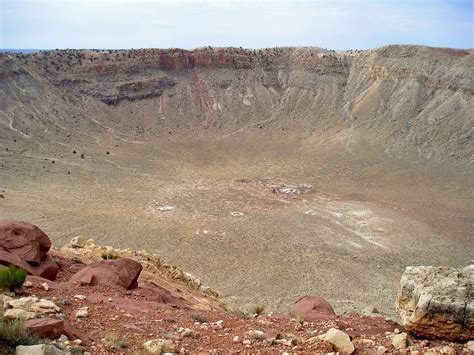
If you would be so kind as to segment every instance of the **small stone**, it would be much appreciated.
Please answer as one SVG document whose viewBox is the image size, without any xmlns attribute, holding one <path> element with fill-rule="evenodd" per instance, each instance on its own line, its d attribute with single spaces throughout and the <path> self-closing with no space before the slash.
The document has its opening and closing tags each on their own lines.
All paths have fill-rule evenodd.
<svg viewBox="0 0 474 355">
<path fill-rule="evenodd" d="M 265 340 L 266 338 L 265 334 L 263 331 L 257 330 L 252 330 L 248 332 L 249 337 L 256 340 L 261 341 Z"/>
<path fill-rule="evenodd" d="M 364 346 L 372 346 L 376 343 L 372 340 L 370 339 L 366 339 L 364 338 L 359 340 L 359 344 L 363 345 Z"/>
<path fill-rule="evenodd" d="M 377 349 L 377 352 L 381 354 L 382 354 L 386 353 L 388 349 L 387 348 L 383 346 L 379 346 Z"/>
<path fill-rule="evenodd" d="M 15 355 L 62 355 L 66 353 L 64 352 L 53 345 L 43 344 L 37 344 L 39 345 L 25 346 L 17 346 L 15 351 Z"/>
<path fill-rule="evenodd" d="M 49 289 L 49 284 L 46 282 L 45 282 L 41 284 L 41 287 L 46 291 L 50 290 Z"/>
<path fill-rule="evenodd" d="M 34 302 L 31 306 L 31 310 L 36 312 L 47 313 L 52 313 L 59 312 L 60 308 L 53 302 L 49 300 L 43 299 L 41 299 L 35 303 Z"/>
<path fill-rule="evenodd" d="M 162 339 L 158 339 L 154 340 L 149 340 L 144 343 L 143 344 L 143 352 L 146 354 L 156 354 L 169 353 L 173 353 L 175 352 L 175 348 L 174 344 L 170 341 Z"/>
<path fill-rule="evenodd" d="M 451 355 L 456 355 L 456 353 L 457 353 L 455 348 L 450 346 L 444 345 L 446 346 L 442 346 L 441 349 L 440 348 L 442 354 Z"/>
<path fill-rule="evenodd" d="M 23 283 L 23 287 L 28 288 L 29 288 L 33 287 L 33 283 L 30 281 L 26 281 Z"/>
<path fill-rule="evenodd" d="M 247 339 L 248 340 L 245 340 L 241 343 L 244 345 L 250 345 L 251 343 L 251 341 Z"/>
<path fill-rule="evenodd" d="M 349 335 L 338 329 L 334 328 L 330 328 L 326 333 L 324 337 L 324 341 L 331 343 L 335 347 L 337 351 L 346 353 L 350 353 L 354 352 L 355 348 L 350 339 Z"/>
<path fill-rule="evenodd" d="M 238 343 L 240 339 L 239 336 L 234 336 L 233 338 L 233 342 Z"/>
<path fill-rule="evenodd" d="M 10 307 L 9 303 L 13 300 L 13 298 L 4 294 L 2 296 L 0 293 L 0 300 L 2 300 L 4 310 Z"/>
<path fill-rule="evenodd" d="M 58 339 L 58 341 L 62 342 L 67 341 L 70 339 L 64 334 L 62 334 Z"/>
<path fill-rule="evenodd" d="M 185 328 L 181 330 L 180 333 L 181 338 L 192 337 L 194 337 L 198 334 L 192 330 L 193 329 Z"/>
<path fill-rule="evenodd" d="M 421 347 L 425 347 L 429 346 L 429 341 L 425 339 L 426 340 L 421 340 L 418 345 Z"/>
<path fill-rule="evenodd" d="M 70 243 L 73 248 L 83 248 L 87 245 L 88 241 L 86 237 L 80 235 L 73 238 Z"/>
<path fill-rule="evenodd" d="M 70 303 L 68 299 L 59 299 L 57 303 L 63 305 L 70 305 Z"/>
<path fill-rule="evenodd" d="M 108 300 L 108 302 L 112 302 L 113 300 L 113 299 L 109 297 Z"/>
<path fill-rule="evenodd" d="M 89 314 L 89 307 L 85 306 L 86 307 L 82 307 L 75 313 L 76 318 L 83 318 L 88 316 Z"/>
<path fill-rule="evenodd" d="M 223 321 L 224 320 L 219 320 L 219 321 L 212 323 L 211 324 L 211 328 L 215 330 L 223 329 L 224 328 Z"/>
<path fill-rule="evenodd" d="M 473 351 L 474 353 L 474 340 L 471 340 L 467 342 L 465 346 L 468 349 L 466 350 Z"/>
<path fill-rule="evenodd" d="M 20 320 L 24 320 L 33 319 L 37 317 L 36 313 L 17 308 L 12 308 L 14 309 L 7 309 L 4 313 L 4 318 L 10 320 L 18 319 Z"/>
<path fill-rule="evenodd" d="M 393 334 L 392 333 L 391 340 L 393 347 L 398 350 L 405 349 L 406 349 L 408 344 L 407 343 L 407 335 L 408 334 L 404 333 L 395 334 L 397 333 Z"/>
<path fill-rule="evenodd" d="M 85 300 L 86 298 L 86 296 L 84 295 L 75 295 L 74 298 L 78 300 Z"/>
</svg>

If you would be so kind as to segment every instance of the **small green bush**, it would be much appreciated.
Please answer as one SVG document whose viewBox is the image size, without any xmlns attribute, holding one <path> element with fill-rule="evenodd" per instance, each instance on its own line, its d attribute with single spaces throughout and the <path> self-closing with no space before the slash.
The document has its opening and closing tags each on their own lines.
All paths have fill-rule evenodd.
<svg viewBox="0 0 474 355">
<path fill-rule="evenodd" d="M 19 345 L 32 345 L 38 343 L 38 338 L 34 336 L 25 329 L 21 320 L 15 320 L 9 321 L 4 318 L 2 313 L 0 315 L 0 340 L 10 346 L 15 347 Z"/>
<path fill-rule="evenodd" d="M 27 275 L 26 271 L 11 264 L 8 268 L 4 268 L 0 269 L 0 289 L 4 289 L 13 290 L 22 286 L 25 280 Z"/>
<path fill-rule="evenodd" d="M 110 259 L 111 260 L 115 260 L 119 258 L 120 257 L 116 254 L 109 252 L 105 253 L 104 253 L 101 255 L 102 259 L 106 260 Z"/>
</svg>

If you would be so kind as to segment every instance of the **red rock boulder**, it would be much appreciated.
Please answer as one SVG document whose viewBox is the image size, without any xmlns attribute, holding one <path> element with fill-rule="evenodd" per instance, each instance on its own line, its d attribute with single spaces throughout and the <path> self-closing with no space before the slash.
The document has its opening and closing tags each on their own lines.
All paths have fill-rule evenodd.
<svg viewBox="0 0 474 355">
<path fill-rule="evenodd" d="M 321 297 L 315 296 L 304 296 L 295 302 L 293 306 L 294 312 L 297 315 L 304 317 L 304 319 L 310 321 L 314 321 L 322 319 L 330 319 L 335 317 L 335 313 L 332 307 L 326 300 Z"/>
<path fill-rule="evenodd" d="M 33 334 L 39 337 L 44 338 L 49 338 L 54 339 L 60 336 L 64 331 L 64 324 L 63 320 L 48 317 L 46 318 L 33 319 L 27 320 L 23 323 L 25 328 Z"/>
<path fill-rule="evenodd" d="M 117 260 L 104 260 L 92 263 L 82 269 L 71 277 L 70 281 L 74 283 L 78 283 L 82 285 L 95 285 L 100 284 L 109 285 L 113 285 L 129 289 L 135 288 L 138 286 L 137 281 L 142 269 L 142 265 L 134 260 L 125 258 L 122 258 Z"/>
<path fill-rule="evenodd" d="M 0 221 L 0 264 L 5 266 L 14 265 L 23 269 L 30 275 L 38 276 L 53 281 L 56 277 L 59 270 L 58 266 L 47 254 L 51 246 L 49 238 L 37 227 L 27 223 L 8 221 Z"/>
<path fill-rule="evenodd" d="M 0 222 L 0 247 L 27 262 L 38 265 L 40 264 L 42 259 L 46 256 L 51 246 L 51 242 L 47 235 L 37 227 L 29 223 L 4 220 Z"/>
</svg>

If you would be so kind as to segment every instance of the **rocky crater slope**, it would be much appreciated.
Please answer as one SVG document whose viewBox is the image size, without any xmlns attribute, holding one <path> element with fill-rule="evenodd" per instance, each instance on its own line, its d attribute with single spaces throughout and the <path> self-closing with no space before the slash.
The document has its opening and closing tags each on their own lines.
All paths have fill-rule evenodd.
<svg viewBox="0 0 474 355">
<path fill-rule="evenodd" d="M 50 247 L 49 238 L 38 228 L 27 223 L 1 220 L 0 241 L 0 264 L 8 266 L 25 263 L 42 265 L 41 261 L 33 263 L 31 256 L 42 254 L 51 258 L 50 265 L 54 265 L 56 274 L 48 279 L 30 274 L 21 288 L 0 291 L 0 350 L 6 354 L 144 354 L 212 352 L 319 353 L 333 352 L 366 354 L 403 353 L 445 354 L 468 353 L 474 351 L 474 325 L 472 296 L 461 294 L 473 286 L 472 274 L 467 273 L 463 283 L 440 290 L 433 290 L 439 281 L 439 272 L 421 268 L 410 268 L 402 277 L 398 306 L 405 324 L 404 313 L 409 310 L 407 303 L 411 291 L 424 287 L 423 297 L 443 300 L 434 307 L 422 308 L 426 319 L 431 319 L 431 323 L 413 317 L 406 322 L 408 333 L 400 324 L 376 315 L 371 316 L 354 313 L 348 316 L 337 316 L 329 303 L 317 296 L 304 296 L 295 301 L 291 314 L 275 314 L 258 305 L 251 314 L 230 310 L 211 289 L 203 286 L 195 277 L 165 263 L 150 253 L 115 249 L 110 246 L 98 246 L 93 240 L 80 236 L 76 237 L 60 251 Z M 463 302 L 468 311 L 465 316 L 452 312 L 448 319 L 441 316 L 450 313 L 451 306 Z M 442 282 L 446 285 L 456 283 L 456 275 L 447 275 L 445 267 Z M 21 338 L 18 333 L 5 331 L 13 324 L 20 324 Z M 0 265 L 0 275 L 4 274 L 7 268 Z M 419 330 L 430 331 L 422 336 Z M 446 302 L 454 294 L 454 298 Z"/>
<path fill-rule="evenodd" d="M 42 124 L 57 131 L 55 138 L 64 138 L 80 124 L 95 124 L 112 129 L 118 134 L 139 135 L 140 139 L 171 135 L 208 134 L 234 134 L 252 130 L 304 132 L 318 136 L 328 130 L 362 132 L 378 143 L 384 142 L 389 149 L 415 151 L 428 157 L 468 160 L 472 158 L 473 64 L 473 51 L 411 46 L 390 46 L 373 50 L 338 53 L 317 48 L 283 48 L 256 50 L 232 48 L 206 48 L 189 51 L 177 49 L 164 50 L 150 49 L 123 51 L 63 50 L 41 52 L 33 54 L 1 54 L 1 103 L 3 135 L 14 133 L 37 140 L 46 133 L 40 132 Z"/>
</svg>

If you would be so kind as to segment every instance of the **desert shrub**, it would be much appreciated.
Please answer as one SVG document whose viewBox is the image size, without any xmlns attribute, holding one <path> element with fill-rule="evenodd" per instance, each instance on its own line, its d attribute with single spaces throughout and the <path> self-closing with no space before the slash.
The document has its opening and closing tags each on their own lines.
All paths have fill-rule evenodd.
<svg viewBox="0 0 474 355">
<path fill-rule="evenodd" d="M 32 345 L 38 343 L 38 338 L 34 336 L 25 329 L 21 320 L 12 320 L 10 321 L 5 319 L 1 313 L 0 315 L 0 341 L 10 346 L 15 347 L 19 345 Z"/>
<path fill-rule="evenodd" d="M 115 260 L 119 258 L 120 257 L 116 254 L 109 252 L 105 252 L 107 253 L 102 253 L 101 257 L 103 258 L 101 259 L 108 260 Z"/>
<path fill-rule="evenodd" d="M 192 320 L 196 321 L 194 322 L 204 323 L 208 323 L 208 319 L 204 316 L 200 314 L 192 314 L 191 316 Z"/>
<path fill-rule="evenodd" d="M 305 318 L 303 314 L 297 314 L 295 318 L 294 319 L 295 323 L 301 325 L 303 325 L 305 321 Z"/>
<path fill-rule="evenodd" d="M 119 350 L 124 349 L 128 347 L 128 345 L 125 341 L 121 339 L 114 333 L 110 333 L 105 336 L 102 340 L 102 342 L 106 347 L 110 349 Z"/>
<path fill-rule="evenodd" d="M 265 310 L 265 306 L 261 305 L 258 305 L 253 308 L 254 314 L 258 315 L 257 316 L 261 315 L 264 311 Z"/>
<path fill-rule="evenodd" d="M 4 289 L 13 290 L 17 288 L 22 286 L 26 278 L 26 271 L 11 264 L 8 268 L 4 268 L 0 269 L 0 289 Z"/>
</svg>

